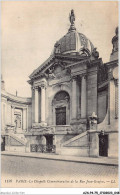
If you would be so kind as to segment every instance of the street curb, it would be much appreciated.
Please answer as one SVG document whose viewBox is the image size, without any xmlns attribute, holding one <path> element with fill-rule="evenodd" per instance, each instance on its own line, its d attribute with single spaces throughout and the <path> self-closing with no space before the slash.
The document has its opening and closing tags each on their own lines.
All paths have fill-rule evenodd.
<svg viewBox="0 0 120 195">
<path fill-rule="evenodd" d="M 1 155 L 11 156 L 26 157 L 32 158 L 43 159 L 51 160 L 62 161 L 72 162 L 81 163 L 92 164 L 110 166 L 118 166 L 118 163 L 112 163 L 108 162 L 110 163 L 105 162 L 107 163 L 103 162 L 95 162 L 82 160 L 66 159 L 56 158 L 55 156 L 53 157 L 49 157 L 45 156 L 47 157 L 39 156 L 23 155 L 25 154 L 21 155 L 22 154 L 16 154 L 10 153 L 12 154 L 8 153 L 10 154 L 6 153 L 1 153 Z"/>
</svg>

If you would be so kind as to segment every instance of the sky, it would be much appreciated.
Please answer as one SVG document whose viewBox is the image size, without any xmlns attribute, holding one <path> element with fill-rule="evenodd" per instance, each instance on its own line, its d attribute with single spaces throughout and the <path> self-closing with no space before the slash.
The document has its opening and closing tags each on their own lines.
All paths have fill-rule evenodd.
<svg viewBox="0 0 120 195">
<path fill-rule="evenodd" d="M 74 8 L 75 18 L 75 24 L 77 31 L 86 35 L 97 49 L 104 63 L 109 61 L 112 48 L 112 44 L 111 42 L 112 38 L 115 34 L 115 29 L 118 25 L 118 2 L 112 1 L 83 1 L 85 2 L 79 1 L 43 1 L 2 1 L 1 6 L 2 11 L 1 16 L 2 32 L 2 67 L 1 67 L 3 79 L 4 79 L 6 91 L 15 95 L 17 89 L 18 96 L 25 97 L 31 97 L 31 87 L 28 83 L 29 75 L 45 61 L 51 54 L 53 50 L 55 42 L 67 33 L 70 26 L 69 17 L 70 10 Z"/>
</svg>

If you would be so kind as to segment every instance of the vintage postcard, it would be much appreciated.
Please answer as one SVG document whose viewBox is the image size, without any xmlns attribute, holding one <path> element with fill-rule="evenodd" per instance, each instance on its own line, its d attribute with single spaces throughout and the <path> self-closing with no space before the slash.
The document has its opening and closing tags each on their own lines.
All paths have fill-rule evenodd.
<svg viewBox="0 0 120 195">
<path fill-rule="evenodd" d="M 1 50 L 2 54 L 1 97 L 1 186 L 3 188 L 96 188 L 118 188 L 119 183 L 118 164 L 118 58 L 118 1 L 25 1 L 1 1 L 1 25 L 2 43 Z"/>
</svg>

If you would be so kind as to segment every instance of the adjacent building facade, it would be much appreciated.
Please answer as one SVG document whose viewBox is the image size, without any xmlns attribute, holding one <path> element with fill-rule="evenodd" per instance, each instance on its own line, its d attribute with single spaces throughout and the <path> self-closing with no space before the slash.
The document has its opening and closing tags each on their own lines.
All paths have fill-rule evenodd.
<svg viewBox="0 0 120 195">
<path fill-rule="evenodd" d="M 113 48 L 109 62 L 104 64 L 99 56 L 99 53 L 89 39 L 83 34 L 78 32 L 75 27 L 75 20 L 74 11 L 71 9 L 70 20 L 70 27 L 66 35 L 56 42 L 51 56 L 29 76 L 30 80 L 28 81 L 31 87 L 32 94 L 32 98 L 21 98 L 7 93 L 3 86 L 2 93 L 2 134 L 3 142 L 5 146 L 5 150 L 32 152 L 53 152 L 57 154 L 84 156 L 92 156 L 97 157 L 99 156 L 118 157 L 118 28 L 116 28 L 115 35 L 112 40 Z"/>
</svg>

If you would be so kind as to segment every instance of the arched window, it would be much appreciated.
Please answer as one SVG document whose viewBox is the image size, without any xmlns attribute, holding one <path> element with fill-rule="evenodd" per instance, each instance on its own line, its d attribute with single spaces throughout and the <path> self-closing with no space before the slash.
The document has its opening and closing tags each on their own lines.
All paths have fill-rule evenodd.
<svg viewBox="0 0 120 195">
<path fill-rule="evenodd" d="M 56 120 L 55 118 L 56 122 L 56 125 L 66 125 L 67 122 L 65 122 L 69 120 L 67 118 L 69 117 L 65 114 L 68 113 L 68 107 L 68 103 L 70 98 L 68 93 L 65 91 L 61 91 L 57 93 L 54 98 L 55 112 Z"/>
<path fill-rule="evenodd" d="M 61 91 L 57 93 L 54 98 L 56 101 L 64 100 L 68 99 L 69 101 L 69 94 L 65 91 Z"/>
</svg>

